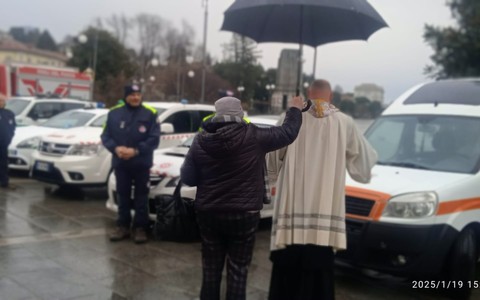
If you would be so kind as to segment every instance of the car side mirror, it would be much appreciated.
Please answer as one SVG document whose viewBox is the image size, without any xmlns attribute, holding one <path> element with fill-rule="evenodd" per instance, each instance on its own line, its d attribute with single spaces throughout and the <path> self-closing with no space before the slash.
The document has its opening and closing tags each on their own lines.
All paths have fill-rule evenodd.
<svg viewBox="0 0 480 300">
<path fill-rule="evenodd" d="M 162 123 L 161 126 L 160 130 L 162 134 L 170 134 L 174 133 L 174 129 L 173 124 L 169 123 Z"/>
</svg>

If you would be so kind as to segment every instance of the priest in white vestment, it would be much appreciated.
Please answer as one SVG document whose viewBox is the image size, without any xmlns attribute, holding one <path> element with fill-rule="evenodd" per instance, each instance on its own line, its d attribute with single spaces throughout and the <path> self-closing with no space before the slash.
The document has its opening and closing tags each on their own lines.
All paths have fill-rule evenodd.
<svg viewBox="0 0 480 300">
<path fill-rule="evenodd" d="M 332 92 L 330 84 L 325 80 L 315 80 L 309 88 L 309 96 L 313 104 L 308 112 L 303 113 L 303 122 L 297 139 L 289 147 L 267 154 L 267 170 L 271 180 L 277 179 L 277 196 L 275 200 L 271 242 L 271 258 L 273 265 L 269 300 L 290 299 L 334 299 L 333 259 L 335 250 L 346 249 L 345 198 L 345 179 L 347 170 L 354 180 L 364 183 L 370 182 L 371 170 L 377 160 L 377 154 L 357 128 L 352 118 L 344 114 L 331 104 Z"/>
</svg>

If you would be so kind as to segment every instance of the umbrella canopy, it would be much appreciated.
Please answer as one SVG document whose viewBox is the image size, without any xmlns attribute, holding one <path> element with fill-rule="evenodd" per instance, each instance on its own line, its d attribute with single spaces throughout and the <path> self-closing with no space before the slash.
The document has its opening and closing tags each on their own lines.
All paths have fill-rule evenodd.
<svg viewBox="0 0 480 300">
<path fill-rule="evenodd" d="M 314 47 L 333 42 L 352 40 L 366 40 L 379 29 L 387 26 L 386 22 L 366 0 L 237 0 L 226 10 L 222 30 L 231 31 L 250 38 L 259 43 L 264 42 L 278 42 L 304 44 Z"/>
<path fill-rule="evenodd" d="M 334 42 L 350 40 L 366 40 L 375 32 L 381 28 L 388 26 L 384 20 L 366 0 L 237 0 L 226 10 L 222 30 L 231 31 L 250 38 L 259 43 L 266 42 L 300 43 L 296 94 L 299 95 L 301 86 L 303 53 L 303 45 L 308 45 L 313 47 Z M 308 110 L 312 102 L 308 100 L 304 110 Z"/>
</svg>

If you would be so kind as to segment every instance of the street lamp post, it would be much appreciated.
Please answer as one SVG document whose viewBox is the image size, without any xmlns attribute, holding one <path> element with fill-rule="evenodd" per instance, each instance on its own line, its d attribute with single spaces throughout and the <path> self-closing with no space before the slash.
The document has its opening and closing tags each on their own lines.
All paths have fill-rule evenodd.
<svg viewBox="0 0 480 300">
<path fill-rule="evenodd" d="M 141 92 L 146 95 L 146 91 L 145 87 L 148 85 L 150 85 L 150 90 L 151 90 L 153 85 L 156 80 L 156 77 L 152 75 L 148 79 L 148 83 L 147 80 L 142 77 L 138 81 L 136 80 L 133 81 L 133 84 L 138 84 L 138 82 L 141 86 Z M 150 94 L 152 94 L 151 91 Z"/>
<path fill-rule="evenodd" d="M 205 9 L 204 16 L 204 32 L 203 41 L 202 62 L 203 67 L 202 72 L 202 78 L 201 95 L 200 102 L 204 104 L 205 98 L 205 94 L 206 74 L 206 61 L 207 41 L 208 17 L 208 0 L 201 0 L 203 1 L 203 5 Z"/>
<path fill-rule="evenodd" d="M 181 74 L 182 80 L 181 95 L 179 95 L 179 100 L 183 99 L 184 95 L 185 88 L 185 84 L 186 76 L 193 78 L 194 76 L 194 72 L 191 70 L 185 73 L 187 74 L 185 76 L 183 69 L 184 67 L 183 66 Z M 188 66 L 192 64 L 194 60 L 194 57 L 190 55 L 189 55 L 185 57 L 185 61 Z M 192 71 L 193 75 L 191 76 L 190 77 Z"/>
<path fill-rule="evenodd" d="M 90 86 L 90 101 L 93 101 L 94 92 L 95 88 L 96 68 L 97 64 L 98 48 L 98 31 L 99 30 L 95 31 L 95 36 L 93 46 L 93 60 L 91 57 L 89 60 L 89 68 L 94 71 L 92 71 L 92 82 Z M 77 37 L 78 42 L 82 44 L 86 44 L 88 42 L 88 38 L 86 34 L 81 34 L 81 35 Z"/>
<path fill-rule="evenodd" d="M 193 70 L 189 70 L 187 73 L 187 75 L 190 80 L 194 78 L 195 76 L 195 72 Z"/>
<path fill-rule="evenodd" d="M 152 75 L 152 77 L 151 75 L 149 79 L 150 83 L 150 97 L 153 98 L 153 86 L 156 79 L 156 77 Z M 149 99 L 152 100 L 154 99 Z"/>
<path fill-rule="evenodd" d="M 147 72 L 150 67 L 157 67 L 159 64 L 159 60 L 157 58 L 153 58 L 147 62 L 146 65 L 143 66 L 141 70 L 141 77 L 145 77 Z"/>
<path fill-rule="evenodd" d="M 81 44 L 85 44 L 88 40 L 88 37 L 84 34 L 80 34 L 82 35 L 78 36 L 78 40 Z"/>
<path fill-rule="evenodd" d="M 146 65 L 142 68 L 141 73 L 141 77 L 139 80 L 139 81 L 141 85 L 141 89 L 142 93 L 146 93 L 145 86 L 148 84 L 150 84 L 151 90 L 154 82 L 155 82 L 156 78 L 154 75 L 152 75 L 148 78 L 149 82 L 147 84 L 146 82 L 145 77 L 147 77 L 148 69 L 151 67 L 156 67 L 159 65 L 159 61 L 157 58 L 153 58 L 149 61 L 148 61 Z"/>
<path fill-rule="evenodd" d="M 153 58 L 150 62 L 150 65 L 154 67 L 157 67 L 159 64 L 159 60 L 157 58 Z"/>
<path fill-rule="evenodd" d="M 239 93 L 240 100 L 242 97 L 242 95 L 245 89 L 245 87 L 243 86 L 239 86 L 237 89 L 237 90 Z"/>
<path fill-rule="evenodd" d="M 93 73 L 92 92 L 92 100 L 94 100 L 93 98 L 93 94 L 95 90 L 95 85 L 96 71 L 97 65 L 98 47 L 98 30 L 95 31 L 95 36 L 93 53 Z"/>
<path fill-rule="evenodd" d="M 271 102 L 272 98 L 272 94 L 276 87 L 274 84 L 268 84 L 267 83 L 266 88 L 268 92 L 268 98 L 267 100 L 269 104 L 269 109 L 271 113 L 272 111 L 272 100 Z"/>
</svg>

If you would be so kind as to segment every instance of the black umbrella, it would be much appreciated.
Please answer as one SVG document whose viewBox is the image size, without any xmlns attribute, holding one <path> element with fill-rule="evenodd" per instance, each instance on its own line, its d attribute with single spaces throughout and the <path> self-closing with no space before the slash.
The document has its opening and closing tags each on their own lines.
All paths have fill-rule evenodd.
<svg viewBox="0 0 480 300">
<path fill-rule="evenodd" d="M 226 10 L 222 30 L 231 31 L 250 38 L 259 43 L 264 42 L 280 42 L 300 44 L 300 56 L 297 83 L 297 95 L 299 94 L 302 74 L 302 45 L 308 45 L 313 47 L 334 42 L 350 40 L 366 40 L 379 29 L 387 26 L 386 22 L 366 0 L 237 0 Z"/>
</svg>

